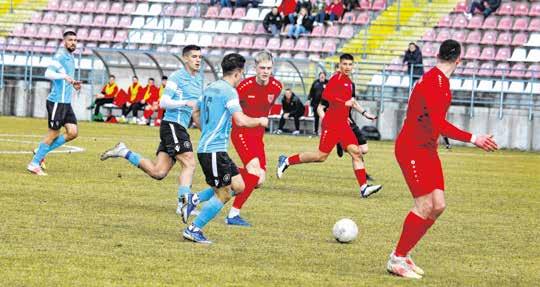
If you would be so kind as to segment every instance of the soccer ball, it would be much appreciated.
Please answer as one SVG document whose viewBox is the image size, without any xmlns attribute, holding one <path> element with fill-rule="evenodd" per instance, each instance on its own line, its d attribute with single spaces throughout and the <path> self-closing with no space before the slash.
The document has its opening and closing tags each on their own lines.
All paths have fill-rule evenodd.
<svg viewBox="0 0 540 287">
<path fill-rule="evenodd" d="M 351 242 L 357 238 L 358 232 L 358 228 L 356 224 L 353 220 L 347 218 L 343 218 L 336 222 L 334 226 L 333 227 L 333 234 L 336 240 L 341 243 L 347 243 Z"/>
</svg>

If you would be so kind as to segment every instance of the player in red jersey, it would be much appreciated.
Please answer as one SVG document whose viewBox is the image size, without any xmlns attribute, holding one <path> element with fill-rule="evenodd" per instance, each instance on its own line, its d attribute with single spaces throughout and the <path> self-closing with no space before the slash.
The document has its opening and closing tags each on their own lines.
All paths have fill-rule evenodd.
<svg viewBox="0 0 540 287">
<path fill-rule="evenodd" d="M 483 135 L 475 136 L 454 126 L 446 120 L 446 114 L 451 102 L 451 96 L 449 78 L 456 68 L 460 61 L 461 47 L 459 43 L 453 40 L 446 40 L 440 46 L 437 65 L 424 75 L 416 84 L 410 97 L 405 122 L 395 144 L 395 155 L 415 202 L 414 206 L 410 211 L 405 219 L 401 236 L 395 250 L 390 256 L 387 266 L 387 271 L 401 277 L 420 279 L 424 273 L 422 269 L 416 266 L 409 256 L 409 252 L 423 236 L 445 209 L 444 182 L 441 164 L 437 153 L 438 139 L 441 134 L 460 141 L 469 142 L 487 151 L 493 151 L 499 148 L 491 135 Z"/>
<path fill-rule="evenodd" d="M 369 119 L 373 120 L 377 117 L 368 112 L 360 106 L 352 96 L 353 92 L 353 84 L 349 76 L 352 72 L 354 59 L 352 55 L 348 54 L 344 54 L 340 56 L 339 69 L 330 79 L 322 95 L 322 99 L 328 101 L 329 107 L 322 121 L 321 127 L 322 129 L 320 140 L 319 149 L 317 152 L 304 152 L 288 157 L 281 155 L 278 160 L 277 177 L 281 178 L 285 170 L 291 165 L 303 163 L 320 162 L 324 162 L 337 143 L 340 143 L 351 156 L 352 158 L 354 172 L 360 188 L 360 196 L 367 197 L 379 191 L 383 185 L 367 185 L 366 172 L 361 151 L 356 137 L 351 127 L 348 119 L 351 107 Z"/>
<path fill-rule="evenodd" d="M 251 117 L 267 117 L 273 104 L 280 94 L 282 89 L 282 84 L 272 76 L 273 62 L 272 55 L 268 52 L 264 51 L 257 54 L 255 58 L 255 62 L 256 76 L 250 77 L 245 79 L 238 85 L 237 89 L 239 96 L 240 104 L 244 113 Z M 257 175 L 259 179 L 258 187 L 264 182 L 266 170 L 266 160 L 263 137 L 265 132 L 265 127 L 246 128 L 237 126 L 233 121 L 231 137 L 232 142 L 242 162 L 249 173 Z M 245 190 L 236 196 L 231 209 L 226 219 L 226 223 L 230 225 L 247 226 L 251 225 L 240 216 L 240 210 L 251 194 L 252 190 Z"/>
</svg>

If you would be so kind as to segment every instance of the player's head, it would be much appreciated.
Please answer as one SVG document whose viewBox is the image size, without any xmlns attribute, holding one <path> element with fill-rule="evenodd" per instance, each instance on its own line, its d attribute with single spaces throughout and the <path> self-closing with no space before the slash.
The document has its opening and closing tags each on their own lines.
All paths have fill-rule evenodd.
<svg viewBox="0 0 540 287">
<path fill-rule="evenodd" d="M 271 53 L 267 51 L 264 51 L 257 53 L 255 57 L 256 73 L 257 82 L 267 84 L 271 75 L 272 75 L 273 63 L 273 57 Z"/>
<path fill-rule="evenodd" d="M 243 56 L 237 53 L 232 53 L 225 56 L 222 61 L 221 64 L 222 69 L 224 78 L 228 78 L 232 83 L 235 88 L 239 84 L 243 77 L 244 68 L 246 60 Z"/>
<path fill-rule="evenodd" d="M 275 5 L 272 9 L 272 14 L 274 15 L 278 15 L 278 7 L 276 6 Z"/>
<path fill-rule="evenodd" d="M 461 47 L 460 43 L 454 40 L 450 39 L 443 41 L 439 49 L 439 51 L 437 57 L 439 62 L 443 62 L 444 63 L 458 65 L 461 59 Z"/>
<path fill-rule="evenodd" d="M 154 85 L 155 82 L 154 78 L 150 78 L 152 77 L 148 78 L 148 83 L 149 87 L 150 85 Z"/>
<path fill-rule="evenodd" d="M 64 47 L 71 53 L 75 51 L 77 47 L 77 36 L 75 32 L 70 30 L 69 30 L 65 32 L 64 31 L 63 38 Z"/>
<path fill-rule="evenodd" d="M 132 79 L 132 83 L 135 83 L 133 84 L 138 83 L 138 77 L 137 76 L 133 76 Z"/>
<path fill-rule="evenodd" d="M 185 62 L 186 66 L 186 67 L 189 71 L 194 72 L 199 71 L 201 66 L 202 56 L 201 48 L 199 46 L 195 45 L 188 45 L 182 49 L 182 56 Z"/>
<path fill-rule="evenodd" d="M 326 79 L 326 73 L 321 71 L 319 74 L 319 80 L 320 82 L 324 82 Z"/>
<path fill-rule="evenodd" d="M 112 75 L 112 73 L 109 77 L 109 83 L 112 84 L 115 82 L 115 75 Z"/>
<path fill-rule="evenodd" d="M 161 85 L 165 86 L 167 82 L 168 78 L 167 76 L 162 76 L 161 81 Z"/>
<path fill-rule="evenodd" d="M 347 75 L 350 75 L 352 71 L 353 67 L 354 59 L 352 55 L 347 53 L 343 54 L 342 54 L 339 59 L 339 71 Z"/>
</svg>

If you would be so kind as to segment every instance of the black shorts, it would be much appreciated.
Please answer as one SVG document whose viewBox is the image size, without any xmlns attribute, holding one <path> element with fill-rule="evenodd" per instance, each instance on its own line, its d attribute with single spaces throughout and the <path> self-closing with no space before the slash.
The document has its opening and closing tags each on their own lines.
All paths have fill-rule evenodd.
<svg viewBox="0 0 540 287">
<path fill-rule="evenodd" d="M 156 153 L 162 152 L 167 153 L 174 161 L 177 154 L 181 154 L 187 152 L 193 152 L 192 145 L 190 140 L 190 136 L 184 127 L 177 123 L 167 121 L 163 121 L 160 126 L 160 143 Z"/>
<path fill-rule="evenodd" d="M 361 130 L 356 124 L 353 120 L 350 125 L 357 139 L 359 145 L 363 145 L 367 144 L 367 140 L 365 136 L 361 131 Z"/>
<path fill-rule="evenodd" d="M 215 152 L 213 153 L 198 153 L 198 159 L 206 178 L 206 181 L 210 186 L 218 188 L 231 185 L 231 178 L 239 174 L 238 169 L 236 165 L 230 158 L 226 152 Z"/>
<path fill-rule="evenodd" d="M 77 124 L 77 120 L 73 110 L 71 104 L 65 103 L 57 103 L 47 100 L 46 102 L 46 106 L 48 114 L 48 126 L 50 129 L 57 130 L 61 129 L 65 124 Z"/>
</svg>

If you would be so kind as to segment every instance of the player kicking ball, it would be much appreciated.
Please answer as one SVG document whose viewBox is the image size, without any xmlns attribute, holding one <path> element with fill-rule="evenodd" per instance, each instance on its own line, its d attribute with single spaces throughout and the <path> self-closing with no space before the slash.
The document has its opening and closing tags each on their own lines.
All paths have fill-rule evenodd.
<svg viewBox="0 0 540 287">
<path fill-rule="evenodd" d="M 144 158 L 127 147 L 124 143 L 120 142 L 114 147 L 104 152 L 101 156 L 102 161 L 112 158 L 125 158 L 134 166 L 139 168 L 154 179 L 160 180 L 166 177 L 175 163 L 179 161 L 182 167 L 179 177 L 178 200 L 177 214 L 181 214 L 181 196 L 190 192 L 192 181 L 196 166 L 192 145 L 187 131 L 192 115 L 193 108 L 196 108 L 198 98 L 202 96 L 203 86 L 203 78 L 201 66 L 202 57 L 201 48 L 194 45 L 189 45 L 183 48 L 182 56 L 187 66 L 176 71 L 169 77 L 159 106 L 166 111 L 160 127 L 160 143 L 157 150 L 155 161 Z"/>
<path fill-rule="evenodd" d="M 227 153 L 232 121 L 239 127 L 253 128 L 258 127 L 267 127 L 269 118 L 265 117 L 252 118 L 242 112 L 236 88 L 241 81 L 243 76 L 245 61 L 244 57 L 235 53 L 225 55 L 221 63 L 223 78 L 209 85 L 204 92 L 202 99 L 198 102 L 199 111 L 194 114 L 194 118 L 200 117 L 201 136 L 198 146 L 198 159 L 206 178 L 206 183 L 211 186 L 198 194 L 186 193 L 183 197 L 184 208 L 182 208 L 183 218 L 188 218 L 191 213 L 200 202 L 207 201 L 202 208 L 199 215 L 193 220 L 192 224 L 185 228 L 183 232 L 183 237 L 197 243 L 210 244 L 211 242 L 204 236 L 202 229 L 220 212 L 224 205 L 235 195 L 241 194 L 241 192 L 251 192 L 259 182 L 259 175 L 250 173 L 245 169 L 238 169 Z"/>
<path fill-rule="evenodd" d="M 77 120 L 71 105 L 72 96 L 75 91 L 79 91 L 81 87 L 81 81 L 74 81 L 75 67 L 75 63 L 73 53 L 76 49 L 77 45 L 77 37 L 75 32 L 71 31 L 66 31 L 63 35 L 63 47 L 59 48 L 45 72 L 45 77 L 52 81 L 52 89 L 47 99 L 46 106 L 48 114 L 48 133 L 38 147 L 34 152 L 33 160 L 27 165 L 27 170 L 36 175 L 43 176 L 48 175 L 43 171 L 45 156 L 50 152 L 56 149 L 66 143 L 74 139 L 78 136 Z M 63 126 L 66 130 L 65 135 L 60 135 L 60 130 Z"/>
<path fill-rule="evenodd" d="M 284 172 L 289 166 L 303 163 L 324 162 L 337 143 L 340 143 L 351 156 L 355 175 L 360 188 L 360 196 L 366 198 L 382 189 L 382 185 L 371 185 L 367 184 L 366 172 L 359 145 L 348 119 L 351 107 L 371 120 L 377 117 L 366 112 L 356 101 L 352 96 L 354 87 L 352 82 L 349 77 L 352 71 L 354 58 L 349 54 L 344 54 L 340 56 L 339 69 L 330 79 L 321 97 L 329 103 L 328 109 L 324 116 L 321 126 L 322 130 L 320 138 L 319 149 L 317 152 L 304 152 L 287 157 L 282 154 L 278 160 L 277 175 L 278 179 L 282 178 Z"/>
<path fill-rule="evenodd" d="M 238 85 L 237 90 L 239 96 L 240 104 L 244 113 L 250 117 L 267 117 L 272 106 L 281 93 L 282 88 L 282 84 L 272 76 L 273 62 L 273 57 L 268 51 L 259 52 L 255 57 L 255 66 L 256 76 L 250 77 L 245 79 Z M 250 173 L 259 176 L 259 181 L 256 188 L 260 187 L 265 182 L 266 168 L 266 160 L 264 139 L 265 127 L 257 127 L 251 128 L 238 126 L 233 120 L 231 136 L 231 140 L 246 170 Z M 229 213 L 225 220 L 228 225 L 243 226 L 250 226 L 250 224 L 240 216 L 240 211 L 251 194 L 252 190 L 246 190 L 235 197 Z"/>
<path fill-rule="evenodd" d="M 444 192 L 444 179 L 440 160 L 437 153 L 438 139 L 441 134 L 450 138 L 464 142 L 469 142 L 487 151 L 494 151 L 498 149 L 496 142 L 491 135 L 483 135 L 475 136 L 454 126 L 446 120 L 446 114 L 451 102 L 451 95 L 449 78 L 455 70 L 460 61 L 461 47 L 459 43 L 454 40 L 446 40 L 441 44 L 438 54 L 438 62 L 436 66 L 422 76 L 413 89 L 410 97 L 405 121 L 395 144 L 395 155 L 406 182 L 414 199 L 414 206 L 405 218 L 401 235 L 396 248 L 391 254 L 387 266 L 387 271 L 400 277 L 419 279 L 424 275 L 424 271 L 415 264 L 410 257 L 410 252 L 443 212 L 446 206 Z"/>
</svg>

